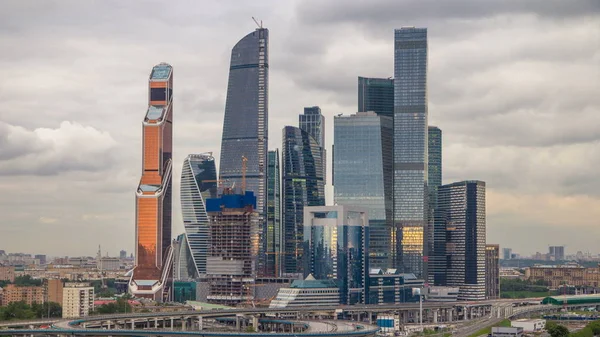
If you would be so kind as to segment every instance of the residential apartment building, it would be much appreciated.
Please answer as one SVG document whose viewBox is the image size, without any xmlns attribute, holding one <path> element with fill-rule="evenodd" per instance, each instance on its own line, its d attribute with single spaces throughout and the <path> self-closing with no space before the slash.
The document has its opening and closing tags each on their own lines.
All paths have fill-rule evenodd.
<svg viewBox="0 0 600 337">
<path fill-rule="evenodd" d="M 0 280 L 14 282 L 15 276 L 15 267 L 13 266 L 0 266 Z"/>
<path fill-rule="evenodd" d="M 66 283 L 63 289 L 63 300 L 62 304 L 63 310 L 63 318 L 86 317 L 94 310 L 94 287 L 92 287 L 87 283 Z"/>
<path fill-rule="evenodd" d="M 495 244 L 486 244 L 485 248 L 486 280 L 486 299 L 495 299 L 500 298 L 499 263 L 499 256 L 500 252 L 499 245 Z"/>
<path fill-rule="evenodd" d="M 63 301 L 63 281 L 60 279 L 46 279 L 45 284 L 46 298 L 48 302 L 53 302 L 58 303 L 62 305 Z"/>
<path fill-rule="evenodd" d="M 34 303 L 43 303 L 45 298 L 44 293 L 44 287 L 40 286 L 17 286 L 13 284 L 8 284 L 3 290 L 2 300 L 0 305 L 5 306 L 11 303 L 16 302 L 20 302 L 22 301 L 30 305 Z"/>
<path fill-rule="evenodd" d="M 551 266 L 547 265 L 536 265 L 526 270 L 526 277 L 529 281 L 534 282 L 544 281 L 551 289 L 556 289 L 562 285 L 566 285 L 578 287 L 600 287 L 600 265 L 593 268 L 587 268 L 573 264 L 568 264 L 566 265 Z"/>
</svg>

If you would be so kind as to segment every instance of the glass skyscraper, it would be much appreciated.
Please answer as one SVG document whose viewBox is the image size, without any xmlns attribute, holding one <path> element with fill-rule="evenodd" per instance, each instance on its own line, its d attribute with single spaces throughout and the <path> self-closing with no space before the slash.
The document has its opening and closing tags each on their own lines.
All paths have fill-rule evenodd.
<svg viewBox="0 0 600 337">
<path fill-rule="evenodd" d="M 217 198 L 217 192 L 216 170 L 214 157 L 209 153 L 204 154 L 189 154 L 184 161 L 182 169 L 180 195 L 181 200 L 182 218 L 187 238 L 186 242 L 189 246 L 197 273 L 197 274 L 206 274 L 206 259 L 209 241 L 208 232 L 208 217 L 206 211 L 206 200 L 210 198 Z"/>
<path fill-rule="evenodd" d="M 394 114 L 394 80 L 390 78 L 372 78 L 358 77 L 358 112 L 363 112 L 372 111 L 380 115 L 393 118 Z"/>
<path fill-rule="evenodd" d="M 426 231 L 427 235 L 428 266 L 436 262 L 433 261 L 434 238 L 434 211 L 437 206 L 437 191 L 442 182 L 442 132 L 437 126 L 428 126 L 428 169 L 429 209 L 428 230 Z M 431 284 L 434 282 L 431 276 L 428 275 L 428 280 Z"/>
<path fill-rule="evenodd" d="M 162 63 L 153 67 L 150 74 L 148 86 L 148 108 L 142 124 L 143 143 L 142 160 L 142 175 L 136 193 L 136 206 L 135 267 L 129 289 L 134 296 L 149 298 L 157 301 L 170 300 L 164 296 L 169 294 L 172 262 L 171 257 L 172 189 L 172 127 L 173 107 L 172 103 L 173 87 L 173 68 L 168 64 Z"/>
<path fill-rule="evenodd" d="M 440 186 L 438 190 L 438 206 L 435 211 L 434 254 L 435 261 L 446 262 L 432 264 L 431 270 L 435 285 L 459 287 L 459 300 L 484 300 L 486 295 L 486 228 L 485 181 L 463 181 Z"/>
<path fill-rule="evenodd" d="M 371 268 L 390 268 L 391 234 L 392 186 L 393 125 L 392 118 L 376 114 L 372 112 L 360 112 L 355 115 L 334 117 L 334 142 L 335 146 L 334 161 L 334 174 L 336 178 L 334 188 L 334 201 L 336 205 L 358 206 L 368 208 L 369 212 L 370 240 L 369 245 L 369 263 Z"/>
<path fill-rule="evenodd" d="M 299 115 L 299 128 L 305 131 L 314 138 L 317 143 L 321 148 L 322 154 L 321 156 L 322 160 L 322 167 L 323 171 L 322 175 L 324 179 L 324 183 L 326 183 L 326 152 L 324 144 L 325 144 L 325 119 L 321 112 L 321 110 L 318 106 L 311 107 L 304 107 L 304 114 Z"/>
<path fill-rule="evenodd" d="M 246 190 L 255 192 L 257 200 L 256 210 L 262 218 L 263 226 L 266 222 L 265 206 L 266 202 L 268 130 L 268 30 L 264 28 L 259 28 L 242 38 L 232 49 L 222 137 L 219 178 L 229 186 L 234 185 L 238 187 L 242 185 L 242 156 L 247 157 L 246 170 Z"/>
<path fill-rule="evenodd" d="M 195 279 L 199 277 L 196 265 L 190 249 L 186 234 L 180 234 L 177 238 L 173 243 L 174 248 L 173 267 L 173 280 L 191 280 Z"/>
<path fill-rule="evenodd" d="M 303 273 L 301 262 L 303 247 L 303 212 L 305 206 L 325 206 L 323 159 L 322 161 L 322 148 L 308 132 L 292 126 L 287 126 L 283 128 L 282 161 L 283 205 L 284 253 L 284 265 L 283 269 L 284 273 Z"/>
<path fill-rule="evenodd" d="M 395 235 L 395 265 L 406 273 L 413 273 L 421 279 L 426 273 L 427 246 L 424 242 L 428 218 L 428 130 L 427 89 L 427 66 L 428 50 L 426 28 L 403 27 L 395 30 L 394 63 L 394 200 L 393 214 Z"/>
<path fill-rule="evenodd" d="M 281 212 L 281 194 L 279 149 L 268 152 L 267 185 L 267 230 L 266 235 L 261 244 L 265 246 L 265 270 L 264 274 L 270 276 L 279 276 L 281 272 L 282 235 Z"/>
<path fill-rule="evenodd" d="M 318 280 L 336 279 L 339 288 L 341 304 L 350 304 L 365 303 L 365 298 L 368 291 L 367 276 L 369 269 L 368 259 L 366 255 L 369 249 L 369 231 L 367 209 L 345 206 L 324 206 L 320 207 L 304 207 L 305 220 L 304 227 L 304 253 L 302 260 L 305 278 L 311 273 Z"/>
</svg>

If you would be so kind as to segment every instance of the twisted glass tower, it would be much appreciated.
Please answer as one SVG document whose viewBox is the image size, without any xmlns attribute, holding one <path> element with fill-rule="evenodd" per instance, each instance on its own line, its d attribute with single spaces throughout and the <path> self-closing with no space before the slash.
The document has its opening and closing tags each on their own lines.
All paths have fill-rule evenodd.
<svg viewBox="0 0 600 337">
<path fill-rule="evenodd" d="M 428 195 L 428 130 L 427 67 L 428 49 L 426 28 L 403 27 L 395 30 L 394 63 L 394 203 L 393 213 L 395 236 L 396 266 L 406 273 L 413 273 L 420 278 L 426 275 L 427 246 L 424 242 L 429 210 L 427 205 Z"/>
<path fill-rule="evenodd" d="M 185 244 L 188 244 L 197 274 L 206 274 L 206 261 L 209 237 L 208 216 L 206 212 L 206 200 L 209 198 L 216 198 L 217 194 L 216 169 L 214 158 L 211 153 L 205 154 L 189 154 L 184 161 L 182 170 L 180 194 L 181 200 L 182 217 L 187 239 Z"/>
<path fill-rule="evenodd" d="M 242 180 L 242 156 L 247 158 L 245 179 L 246 183 L 246 190 L 253 191 L 257 199 L 256 210 L 261 218 L 265 219 L 267 171 L 268 125 L 268 30 L 264 28 L 259 28 L 242 38 L 232 49 L 226 102 L 222 137 L 219 178 L 226 181 L 227 186 L 241 186 Z"/>
<path fill-rule="evenodd" d="M 171 235 L 172 200 L 172 119 L 173 113 L 172 106 L 173 68 L 168 64 L 162 63 L 152 68 L 149 80 L 149 104 L 143 123 L 143 147 L 142 176 L 136 194 L 136 243 L 135 266 L 129 286 L 130 292 L 137 297 L 145 297 L 160 301 L 168 299 L 172 262 Z"/>
</svg>

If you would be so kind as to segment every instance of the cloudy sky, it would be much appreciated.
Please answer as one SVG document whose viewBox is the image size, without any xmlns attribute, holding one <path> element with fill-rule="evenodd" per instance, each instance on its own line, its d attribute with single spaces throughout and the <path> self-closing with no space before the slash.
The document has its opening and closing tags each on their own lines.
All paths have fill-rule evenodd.
<svg viewBox="0 0 600 337">
<path fill-rule="evenodd" d="M 57 1 L 5 0 L 0 3 L 0 214 L 0 250 L 55 255 L 94 255 L 99 244 L 113 256 L 121 249 L 134 250 L 134 194 L 141 171 L 141 122 L 147 108 L 147 78 L 153 65 L 165 61 L 175 66 L 174 120 L 175 171 L 174 234 L 182 232 L 178 185 L 182 162 L 187 154 L 213 151 L 218 159 L 230 52 L 234 44 L 256 26 L 250 17 L 259 17 L 270 30 L 270 91 L 269 148 L 280 147 L 282 126 L 295 124 L 304 106 L 320 105 L 327 119 L 327 147 L 332 146 L 332 116 L 357 111 L 357 76 L 388 77 L 393 75 L 393 29 L 403 26 L 427 27 L 429 36 L 429 121 L 444 131 L 444 183 L 467 179 L 487 181 L 487 240 L 526 255 L 547 250 L 547 245 L 567 245 L 568 254 L 579 250 L 600 253 L 600 1 L 596 0 L 455 0 L 384 0 L 208 1 Z"/>
</svg>

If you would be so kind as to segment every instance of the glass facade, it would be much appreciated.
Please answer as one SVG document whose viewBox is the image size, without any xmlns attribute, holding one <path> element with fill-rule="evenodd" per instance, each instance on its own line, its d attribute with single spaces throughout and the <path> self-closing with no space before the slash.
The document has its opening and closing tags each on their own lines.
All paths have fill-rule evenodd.
<svg viewBox="0 0 600 337">
<path fill-rule="evenodd" d="M 437 191 L 442 182 L 442 132 L 438 127 L 432 126 L 428 126 L 428 180 L 429 198 L 428 202 L 429 208 L 429 214 L 427 236 L 427 246 L 429 266 L 434 263 L 432 254 L 434 247 L 434 211 L 437 205 Z M 434 282 L 432 277 L 428 275 L 430 284 Z"/>
<path fill-rule="evenodd" d="M 304 114 L 299 115 L 299 128 L 305 131 L 314 138 L 317 143 L 321 148 L 322 167 L 323 171 L 322 175 L 324 179 L 324 183 L 326 184 L 326 152 L 324 144 L 325 144 L 325 117 L 321 114 L 321 110 L 317 105 L 312 107 L 304 107 Z"/>
<path fill-rule="evenodd" d="M 402 28 L 395 30 L 394 63 L 394 156 L 393 223 L 395 250 L 395 266 L 407 273 L 414 273 L 419 279 L 426 275 L 427 246 L 424 241 L 428 218 L 428 155 L 427 84 L 427 28 Z"/>
<path fill-rule="evenodd" d="M 334 174 L 336 178 L 334 189 L 334 203 L 338 205 L 359 206 L 368 208 L 369 212 L 370 241 L 369 260 L 370 266 L 374 268 L 386 268 L 392 265 L 390 256 L 391 246 L 392 177 L 392 162 L 393 150 L 392 146 L 393 128 L 392 118 L 378 115 L 372 112 L 364 112 L 349 116 L 340 116 L 334 117 L 334 136 L 335 152 L 333 156 L 334 160 Z"/>
<path fill-rule="evenodd" d="M 242 185 L 242 156 L 247 157 L 246 170 L 246 190 L 254 192 L 257 198 L 257 211 L 263 220 L 266 219 L 265 208 L 266 201 L 268 129 L 268 29 L 260 28 L 242 38 L 232 49 L 222 137 L 219 178 L 225 180 L 228 187 L 234 184 L 238 187 Z"/>
<path fill-rule="evenodd" d="M 301 262 L 303 247 L 303 231 L 304 221 L 303 214 L 305 206 L 325 206 L 324 181 L 323 171 L 322 149 L 314 138 L 305 131 L 293 126 L 285 126 L 283 130 L 282 158 L 283 186 L 283 221 L 284 265 L 283 269 L 285 273 L 303 273 Z"/>
<path fill-rule="evenodd" d="M 179 235 L 174 243 L 173 280 L 192 280 L 198 278 L 198 273 L 196 265 L 194 259 L 190 250 L 190 246 L 185 233 L 180 235 Z"/>
<path fill-rule="evenodd" d="M 311 274 L 318 280 L 324 280 L 331 279 L 336 280 L 340 290 L 340 304 L 348 304 L 365 303 L 365 290 L 367 286 L 368 260 L 367 256 L 369 236 L 368 216 L 366 210 L 344 206 L 325 206 L 321 207 L 305 207 L 304 248 L 305 253 L 302 259 L 305 277 Z"/>
<path fill-rule="evenodd" d="M 358 112 L 363 112 L 372 111 L 380 115 L 393 118 L 394 114 L 394 80 L 390 78 L 386 79 L 382 78 L 372 78 L 358 77 Z"/>
<path fill-rule="evenodd" d="M 264 274 L 270 276 L 279 276 L 281 272 L 281 255 L 283 242 L 282 241 L 281 206 L 281 194 L 279 149 L 268 152 L 267 185 L 267 228 L 266 237 L 261 244 L 265 246 L 265 270 Z"/>
<path fill-rule="evenodd" d="M 189 154 L 184 161 L 182 169 L 180 195 L 181 200 L 182 218 L 189 246 L 196 269 L 198 274 L 206 274 L 206 260 L 208 245 L 208 217 L 206 211 L 206 200 L 209 198 L 216 198 L 217 194 L 217 182 L 215 161 L 212 154 Z"/>
<path fill-rule="evenodd" d="M 135 268 L 133 276 L 133 281 L 149 280 L 158 281 L 164 273 L 162 269 L 166 262 L 167 253 L 171 245 L 172 187 L 172 102 L 173 70 L 170 65 L 163 63 L 154 67 L 150 75 L 148 88 L 149 102 L 147 111 L 142 124 L 143 145 L 142 176 L 136 194 L 136 219 Z M 162 300 L 162 293 L 144 295 L 157 300 Z M 154 89 L 160 89 L 164 94 L 157 98 L 153 96 Z"/>
<path fill-rule="evenodd" d="M 445 261 L 445 264 L 432 265 L 432 271 L 436 285 L 460 287 L 459 300 L 480 300 L 485 299 L 486 289 L 486 222 L 485 199 L 485 183 L 481 181 L 464 181 L 440 186 L 438 190 L 438 207 L 435 211 L 434 237 L 435 239 L 433 256 L 440 261 Z M 437 250 L 438 246 L 445 249 Z"/>
</svg>

